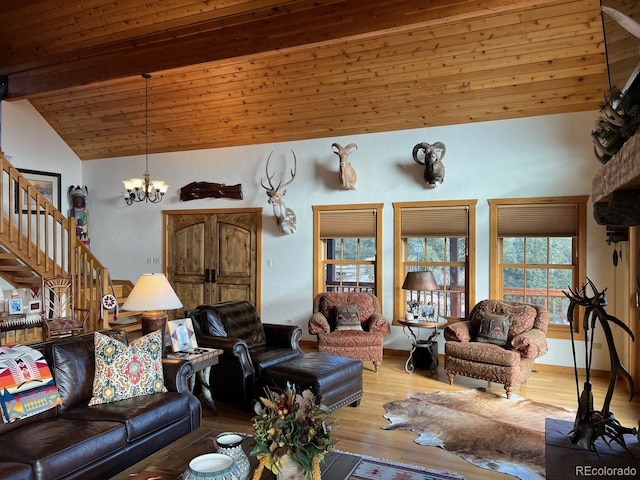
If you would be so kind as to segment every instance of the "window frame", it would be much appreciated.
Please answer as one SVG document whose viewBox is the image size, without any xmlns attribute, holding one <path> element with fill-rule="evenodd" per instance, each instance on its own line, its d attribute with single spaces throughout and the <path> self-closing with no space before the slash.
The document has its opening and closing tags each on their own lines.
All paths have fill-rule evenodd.
<svg viewBox="0 0 640 480">
<path fill-rule="evenodd" d="M 382 287 L 383 283 L 382 266 L 382 257 L 383 247 L 382 234 L 383 230 L 382 225 L 382 219 L 384 203 L 370 203 L 368 204 L 326 205 L 315 205 L 312 207 L 313 211 L 314 234 L 313 239 L 313 292 L 314 298 L 319 294 L 324 292 L 325 279 L 324 277 L 326 260 L 325 255 L 326 242 L 320 237 L 321 227 L 321 216 L 322 212 L 345 212 L 352 211 L 357 212 L 374 211 L 376 216 L 375 222 L 376 260 L 373 262 L 375 279 L 374 284 L 374 293 L 378 298 L 382 305 Z M 363 238 L 361 237 L 348 237 L 344 236 L 339 238 Z M 350 262 L 348 263 L 358 263 L 358 261 Z"/>
<path fill-rule="evenodd" d="M 402 288 L 408 265 L 414 263 L 406 260 L 405 249 L 405 243 L 402 236 L 403 213 L 412 209 L 439 209 L 446 208 L 467 208 L 467 253 L 465 261 L 465 311 L 467 315 L 475 304 L 476 294 L 476 215 L 477 199 L 464 200 L 429 201 L 411 202 L 393 202 L 394 212 L 394 319 L 404 319 L 407 309 L 405 300 L 406 293 Z M 466 320 L 466 318 L 447 318 L 450 323 Z"/>
<path fill-rule="evenodd" d="M 504 298 L 503 292 L 502 239 L 499 235 L 499 226 L 498 211 L 501 206 L 506 206 L 527 208 L 529 206 L 548 206 L 575 205 L 577 209 L 576 219 L 577 223 L 576 228 L 577 236 L 572 238 L 573 249 L 572 254 L 572 263 L 575 273 L 571 287 L 575 289 L 580 287 L 580 282 L 586 277 L 587 209 L 588 196 L 567 196 L 565 197 L 545 197 L 489 199 L 490 216 L 490 298 Z M 567 325 L 550 324 L 547 331 L 547 338 L 571 339 L 571 331 Z M 576 312 L 575 321 L 573 325 L 573 335 L 579 337 L 583 334 L 581 324 L 583 310 L 580 306 Z M 546 236 L 539 236 L 547 239 L 565 235 L 555 235 L 551 232 Z M 522 267 L 529 268 L 535 267 L 536 264 L 529 264 L 525 262 Z M 543 267 L 547 269 L 553 268 L 553 264 L 546 263 Z M 533 236 L 524 234 L 523 238 L 530 238 Z M 508 238 L 521 238 L 514 236 Z"/>
</svg>

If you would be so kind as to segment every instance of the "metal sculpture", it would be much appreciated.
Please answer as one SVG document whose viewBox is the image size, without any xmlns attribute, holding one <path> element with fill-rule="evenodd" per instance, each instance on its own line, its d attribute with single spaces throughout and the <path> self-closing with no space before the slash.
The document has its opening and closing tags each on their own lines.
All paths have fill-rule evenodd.
<svg viewBox="0 0 640 480">
<path fill-rule="evenodd" d="M 284 179 L 284 173 L 281 174 L 279 183 L 274 188 L 272 180 L 276 173 L 269 175 L 269 163 L 273 152 L 271 152 L 267 160 L 266 167 L 266 174 L 269 187 L 265 186 L 262 180 L 261 185 L 266 191 L 268 198 L 268 203 L 272 205 L 277 224 L 284 234 L 293 234 L 296 230 L 296 217 L 295 212 L 284 204 L 284 196 L 287 192 L 284 188 L 294 180 L 297 168 L 297 160 L 295 154 L 292 149 L 294 161 L 294 165 L 291 171 L 291 177 L 287 182 L 283 183 Z"/>
<path fill-rule="evenodd" d="M 593 293 L 592 297 L 587 294 L 587 285 L 583 284 L 580 289 L 570 289 L 569 293 L 562 291 L 571 300 L 567 313 L 568 320 L 570 324 L 578 407 L 573 429 L 571 433 L 571 442 L 591 451 L 597 451 L 595 443 L 598 438 L 603 437 L 608 444 L 613 440 L 628 451 L 624 437 L 625 433 L 636 435 L 640 442 L 640 435 L 637 428 L 623 427 L 610 410 L 610 406 L 618 375 L 622 376 L 627 382 L 630 392 L 630 401 L 633 397 L 635 391 L 632 377 L 622 364 L 617 352 L 610 323 L 620 326 L 634 341 L 634 335 L 627 325 L 614 316 L 608 314 L 604 308 L 607 304 L 605 293 L 606 289 L 599 291 L 591 280 L 587 278 L 588 285 Z M 590 379 L 596 321 L 601 324 L 608 346 L 611 366 L 608 390 L 603 403 L 602 409 L 597 412 L 594 408 L 592 386 Z M 579 391 L 579 379 L 573 326 L 576 306 L 584 307 L 583 325 L 585 337 L 585 366 L 586 374 L 582 392 Z"/>
<path fill-rule="evenodd" d="M 445 144 L 441 142 L 437 142 L 430 144 L 425 141 L 414 146 L 412 155 L 415 162 L 425 167 L 424 172 L 424 179 L 429 187 L 434 188 L 443 183 L 445 175 L 445 167 L 442 160 L 446 152 L 446 148 Z M 425 157 L 420 161 L 419 154 L 422 151 Z"/>
<path fill-rule="evenodd" d="M 357 178 L 356 172 L 349 160 L 349 156 L 352 151 L 357 150 L 357 146 L 355 143 L 351 143 L 343 147 L 337 143 L 332 143 L 333 152 L 339 157 L 340 177 L 340 183 L 342 188 L 348 190 L 356 190 Z"/>
</svg>

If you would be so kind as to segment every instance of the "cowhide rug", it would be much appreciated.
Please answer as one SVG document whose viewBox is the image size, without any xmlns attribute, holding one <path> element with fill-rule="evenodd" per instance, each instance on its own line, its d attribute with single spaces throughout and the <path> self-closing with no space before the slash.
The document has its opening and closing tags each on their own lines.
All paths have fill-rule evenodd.
<svg viewBox="0 0 640 480">
<path fill-rule="evenodd" d="M 384 416 L 392 422 L 383 429 L 404 429 L 419 433 L 416 444 L 441 447 L 480 467 L 513 475 L 524 480 L 545 478 L 545 417 L 573 421 L 576 413 L 565 409 L 524 399 L 514 394 L 510 400 L 479 389 L 453 392 L 438 392 L 418 393 L 405 400 L 388 402 L 384 406 L 388 413 Z"/>
</svg>

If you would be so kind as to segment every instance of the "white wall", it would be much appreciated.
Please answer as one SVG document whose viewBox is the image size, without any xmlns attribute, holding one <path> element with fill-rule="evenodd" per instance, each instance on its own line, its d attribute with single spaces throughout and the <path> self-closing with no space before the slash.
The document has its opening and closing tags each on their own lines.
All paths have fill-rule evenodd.
<svg viewBox="0 0 640 480">
<path fill-rule="evenodd" d="M 88 207 L 91 215 L 91 248 L 110 269 L 114 278 L 127 278 L 135 282 L 141 273 L 163 270 L 153 259 L 162 257 L 162 210 L 243 207 L 264 207 L 262 317 L 265 322 L 284 323 L 287 318 L 302 326 L 306 338 L 311 340 L 306 327 L 312 304 L 312 205 L 384 202 L 383 292 L 381 296 L 385 315 L 393 318 L 393 202 L 478 198 L 477 221 L 477 300 L 488 297 L 489 261 L 489 198 L 570 195 L 590 195 L 592 177 L 600 166 L 593 156 L 590 135 L 598 112 L 590 112 L 342 137 L 329 137 L 325 139 L 151 155 L 149 168 L 152 178 L 166 180 L 171 188 L 162 203 L 126 205 L 121 196 L 123 179 L 142 176 L 145 166 L 143 156 L 80 162 L 25 101 L 3 105 L 3 148 L 18 166 L 63 172 L 63 189 L 79 181 L 78 170 L 82 167 L 82 182 L 89 187 Z M 266 158 L 274 150 L 271 166 L 289 169 L 292 165 L 291 148 L 299 159 L 296 180 L 287 188 L 286 205 L 296 212 L 298 223 L 296 234 L 283 236 L 277 228 L 260 181 L 264 174 Z M 596 224 L 589 209 L 587 275 L 601 288 L 614 284 L 615 273 L 611 260 L 612 248 L 606 245 L 604 227 Z M 422 142 L 443 141 L 448 148 L 444 161 L 447 170 L 445 183 L 436 189 L 425 189 L 421 168 L 411 158 L 413 145 Z M 206 199 L 184 202 L 179 201 L 179 189 L 194 180 L 243 185 L 244 200 Z M 358 173 L 358 191 L 338 191 L 338 160 L 331 150 L 332 142 L 358 144 L 358 150 L 349 157 Z M 569 341 L 550 340 L 550 351 L 539 363 L 573 366 Z M 384 345 L 389 348 L 408 349 L 408 342 L 399 327 L 395 327 Z M 593 361 L 594 368 L 608 369 L 606 346 Z M 61 163 L 45 164 L 50 159 Z"/>
</svg>

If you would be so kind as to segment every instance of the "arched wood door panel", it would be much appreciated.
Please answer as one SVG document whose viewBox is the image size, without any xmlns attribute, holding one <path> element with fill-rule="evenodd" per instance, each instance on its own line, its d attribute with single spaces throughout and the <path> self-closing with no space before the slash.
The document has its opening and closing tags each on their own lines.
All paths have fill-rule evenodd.
<svg viewBox="0 0 640 480">
<path fill-rule="evenodd" d="M 228 210 L 186 211 L 164 211 L 165 240 L 164 263 L 167 277 L 184 305 L 182 309 L 171 312 L 171 318 L 183 318 L 185 311 L 204 304 L 233 300 L 248 300 L 259 308 L 260 298 L 260 261 L 261 209 L 232 209 Z"/>
</svg>

